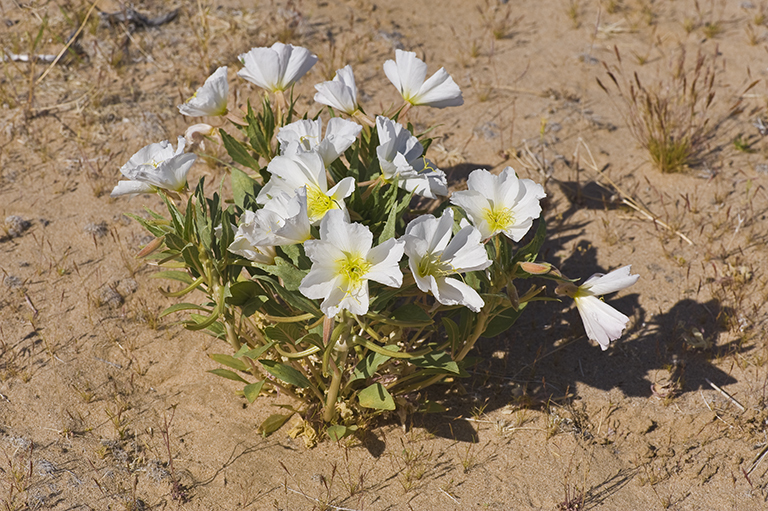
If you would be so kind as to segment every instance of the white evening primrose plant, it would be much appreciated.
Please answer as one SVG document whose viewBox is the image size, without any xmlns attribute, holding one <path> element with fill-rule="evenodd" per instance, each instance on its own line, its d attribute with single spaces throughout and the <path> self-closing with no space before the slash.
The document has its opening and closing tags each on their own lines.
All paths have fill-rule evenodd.
<svg viewBox="0 0 768 511">
<path fill-rule="evenodd" d="M 143 193 L 151 193 L 161 189 L 176 192 L 181 192 L 187 188 L 187 174 L 197 157 L 194 153 L 184 153 L 186 142 L 184 137 L 178 136 L 178 147 L 174 150 L 172 145 L 167 141 L 149 144 L 132 156 L 126 164 L 121 167 L 120 172 L 129 181 L 120 181 L 110 194 L 113 197 Z"/>
<path fill-rule="evenodd" d="M 546 197 L 543 187 L 529 179 L 518 179 L 512 167 L 507 167 L 497 176 L 484 169 L 478 169 L 472 172 L 467 181 L 468 190 L 454 192 L 451 198 L 451 203 L 462 208 L 486 240 L 501 233 L 514 241 L 520 241 L 530 229 L 534 220 L 540 216 L 541 212 L 540 200 Z"/>
<path fill-rule="evenodd" d="M 463 97 L 459 87 L 443 67 L 427 80 L 427 65 L 417 57 L 415 53 L 396 49 L 396 60 L 387 60 L 384 64 L 384 72 L 390 81 L 398 90 L 405 101 L 409 104 L 415 106 L 429 106 L 441 108 L 463 105 Z"/>
<path fill-rule="evenodd" d="M 197 89 L 193 96 L 183 104 L 178 106 L 179 111 L 182 115 L 194 117 L 209 116 L 220 116 L 224 115 L 228 112 L 227 105 L 227 99 L 229 88 L 227 77 L 227 67 L 223 66 L 218 68 L 205 82 L 203 86 Z"/>
<path fill-rule="evenodd" d="M 362 129 L 359 124 L 339 118 L 332 118 L 328 121 L 324 138 L 322 134 L 322 120 L 301 120 L 294 122 L 279 129 L 276 137 L 280 145 L 280 154 L 287 155 L 315 152 L 320 155 L 326 167 L 330 165 L 350 147 L 354 144 Z"/>
<path fill-rule="evenodd" d="M 281 92 L 288 89 L 311 69 L 317 61 L 317 57 L 305 48 L 277 42 L 268 48 L 264 47 L 253 48 L 248 52 L 240 55 L 239 59 L 244 66 L 237 74 L 241 77 L 270 92 Z"/>
<path fill-rule="evenodd" d="M 599 298 L 600 296 L 616 292 L 631 286 L 638 280 L 639 275 L 630 275 L 630 266 L 626 266 L 605 274 L 594 274 L 578 287 L 571 283 L 560 285 L 560 293 L 565 294 L 573 298 L 585 328 L 588 338 L 598 343 L 602 350 L 606 350 L 611 342 L 619 338 L 622 334 L 629 320 L 627 316 L 609 305 Z"/>
<path fill-rule="evenodd" d="M 382 116 L 377 116 L 376 124 L 379 142 L 376 152 L 383 180 L 388 183 L 397 182 L 398 186 L 410 192 L 432 199 L 448 195 L 447 181 L 444 172 L 434 167 L 434 164 L 423 157 L 423 146 L 413 134 L 397 122 Z"/>
<path fill-rule="evenodd" d="M 314 96 L 314 101 L 331 107 L 352 117 L 358 111 L 357 90 L 354 75 L 351 66 L 347 65 L 344 68 L 337 70 L 333 80 L 314 85 L 317 92 Z"/>
<path fill-rule="evenodd" d="M 292 401 L 262 423 L 258 432 L 268 435 L 299 414 L 304 438 L 311 443 L 322 434 L 336 441 L 357 433 L 377 414 L 435 409 L 422 392 L 429 386 L 470 376 L 475 345 L 508 332 L 532 301 L 556 300 L 541 282 L 555 282 L 555 294 L 573 296 L 589 337 L 605 348 L 625 330 L 629 318 L 601 301 L 598 296 L 627 287 L 637 279 L 626 267 L 578 285 L 537 255 L 547 237 L 541 202 L 545 188 L 507 168 L 496 175 L 481 169 L 470 173 L 466 190 L 450 194 L 447 176 L 426 158 L 431 141 L 426 135 L 415 136 L 413 126 L 396 122 L 411 105 L 456 106 L 463 102 L 460 89 L 443 68 L 427 79 L 427 66 L 412 53 L 397 50 L 395 60 L 384 63 L 385 73 L 408 103 L 399 112 L 369 118 L 360 106 L 351 67 L 340 68 L 332 81 L 316 85 L 315 101 L 332 108 L 313 113 L 299 109 L 292 87 L 318 60 L 308 49 L 277 42 L 269 48 L 255 48 L 239 57 L 244 67 L 236 74 L 268 91 L 227 107 L 227 69 L 219 68 L 179 111 L 191 117 L 219 115 L 230 109 L 222 127 L 196 123 L 186 131 L 192 150 L 205 146 L 207 163 L 217 150 L 230 182 L 218 182 L 212 193 L 201 176 L 191 194 L 182 194 L 196 157 L 180 138 L 176 149 L 166 141 L 143 147 L 119 170 L 127 179 L 118 183 L 112 196 L 156 192 L 168 209 L 168 218 L 150 210 L 143 216 L 132 216 L 156 238 L 138 253 L 164 269 L 156 275 L 171 282 L 163 294 L 180 300 L 160 315 L 185 313 L 184 327 L 209 334 L 230 347 L 210 357 L 223 366 L 211 372 L 228 379 L 248 402 L 276 393 Z"/>
<path fill-rule="evenodd" d="M 431 293 L 440 304 L 447 305 L 462 305 L 477 313 L 481 310 L 485 303 L 476 290 L 461 280 L 461 274 L 466 272 L 484 270 L 492 264 L 481 241 L 480 232 L 472 226 L 464 226 L 453 236 L 454 219 L 453 210 L 447 209 L 439 219 L 431 215 L 422 215 L 413 220 L 407 225 L 403 239 L 405 243 L 405 252 L 409 259 L 409 266 L 417 285 L 420 290 Z"/>
<path fill-rule="evenodd" d="M 348 223 L 340 211 L 330 211 L 324 218 L 320 226 L 320 240 L 308 240 L 304 245 L 306 253 L 312 262 L 311 270 L 302 281 L 299 290 L 308 298 L 321 299 L 320 309 L 328 317 L 334 317 L 342 310 L 347 310 L 356 315 L 365 315 L 369 308 L 369 298 L 368 281 L 372 280 L 390 287 L 401 287 L 403 273 L 398 265 L 403 254 L 404 242 L 391 238 L 373 248 L 373 235 L 367 227 L 358 223 Z"/>
</svg>

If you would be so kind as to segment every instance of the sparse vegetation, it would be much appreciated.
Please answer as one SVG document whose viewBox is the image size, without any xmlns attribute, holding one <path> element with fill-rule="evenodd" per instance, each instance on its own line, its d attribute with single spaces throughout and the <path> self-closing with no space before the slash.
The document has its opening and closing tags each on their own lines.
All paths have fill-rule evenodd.
<svg viewBox="0 0 768 511">
<path fill-rule="evenodd" d="M 761 78 L 756 63 L 764 59 L 767 3 L 663 0 L 548 1 L 539 3 L 489 1 L 452 12 L 398 1 L 215 3 L 206 1 L 182 4 L 175 21 L 153 28 L 119 17 L 109 22 L 87 2 L 10 2 L 0 7 L 0 324 L 0 511 L 90 507 L 135 510 L 163 507 L 346 510 L 448 508 L 526 508 L 532 504 L 571 511 L 641 502 L 660 509 L 759 509 L 768 495 L 766 468 L 768 280 L 765 275 L 767 142 L 765 81 L 746 94 L 738 86 Z M 462 399 L 462 415 L 416 413 L 403 427 L 397 420 L 375 420 L 340 440 L 307 449 L 302 440 L 279 435 L 263 440 L 254 424 L 293 405 L 281 389 L 260 389 L 260 405 L 233 393 L 231 382 L 200 374 L 216 365 L 199 356 L 220 341 L 188 335 L 170 318 L 157 317 L 171 302 L 154 294 L 158 285 L 136 255 L 150 240 L 122 216 L 124 210 L 145 219 L 160 208 L 155 200 L 141 195 L 119 205 L 108 197 L 121 165 L 138 146 L 184 132 L 175 107 L 193 93 L 203 75 L 222 64 L 239 71 L 238 54 L 277 39 L 314 48 L 322 63 L 294 93 L 312 115 L 327 113 L 311 103 L 314 85 L 348 62 L 356 69 L 360 94 L 371 100 L 385 87 L 379 63 L 398 47 L 416 51 L 431 64 L 445 61 L 464 92 L 467 112 L 410 112 L 416 128 L 437 123 L 431 154 L 459 180 L 482 165 L 496 172 L 510 163 L 520 176 L 546 182 L 546 218 L 556 236 L 547 249 L 567 267 L 607 272 L 631 253 L 637 259 L 638 291 L 618 298 L 633 315 L 629 336 L 607 353 L 585 356 L 583 334 L 552 318 L 552 304 L 532 303 L 520 335 L 478 345 L 489 364 L 412 398 L 411 406 Z M 217 189 L 228 190 L 229 160 L 212 139 L 191 174 Z M 625 67 L 609 66 L 624 95 L 613 104 L 600 100 L 593 62 L 615 44 Z M 150 0 L 132 6 L 148 20 L 168 13 L 166 3 Z M 82 22 L 82 33 L 56 65 L 42 59 L 59 53 Z M 250 85 L 233 86 L 232 97 L 246 98 Z M 636 136 L 640 151 L 625 139 L 627 125 Z M 138 286 L 131 292 L 120 285 L 130 277 Z M 617 85 L 600 78 L 614 98 Z"/>
<path fill-rule="evenodd" d="M 618 67 L 608 68 L 608 75 L 615 86 L 626 110 L 625 117 L 634 137 L 647 152 L 653 164 L 663 173 L 681 172 L 704 162 L 715 127 L 710 111 L 715 95 L 716 57 L 699 53 L 692 66 L 686 62 L 686 52 L 682 49 L 673 63 L 672 77 L 645 84 L 637 73 L 627 76 L 621 64 L 621 57 L 617 50 Z M 605 92 L 610 91 L 598 81 Z"/>
</svg>

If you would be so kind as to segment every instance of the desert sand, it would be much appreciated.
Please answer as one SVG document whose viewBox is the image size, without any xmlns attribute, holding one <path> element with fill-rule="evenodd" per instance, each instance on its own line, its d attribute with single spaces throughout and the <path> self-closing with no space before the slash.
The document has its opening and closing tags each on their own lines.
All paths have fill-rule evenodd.
<svg viewBox="0 0 768 511">
<path fill-rule="evenodd" d="M 178 8 L 177 18 L 157 26 L 116 19 L 110 24 L 99 12 L 127 12 L 118 1 L 102 0 L 92 12 L 85 1 L 31 2 L 0 0 L 0 43 L 6 56 L 0 77 L 0 435 L 0 509 L 125 509 L 248 510 L 621 509 L 765 510 L 768 493 L 766 294 L 768 175 L 766 131 L 768 6 L 763 2 L 664 0 L 556 0 L 407 2 L 400 0 L 135 2 L 135 11 L 151 19 Z M 380 67 L 399 48 L 417 52 L 433 72 L 444 66 L 464 91 L 464 107 L 411 109 L 408 119 L 418 127 L 437 126 L 428 156 L 446 171 L 455 190 L 476 167 L 498 172 L 507 166 L 545 186 L 549 237 L 541 255 L 570 275 L 584 277 L 630 264 L 640 281 L 607 301 L 632 317 L 625 335 L 604 352 L 588 341 L 572 301 L 533 303 L 510 333 L 478 343 L 475 355 L 484 359 L 465 380 L 431 388 L 427 395 L 447 407 L 447 413 L 383 419 L 355 438 L 309 446 L 289 436 L 290 424 L 265 439 L 255 429 L 286 397 L 262 397 L 252 404 L 235 394 L 235 384 L 207 372 L 218 365 L 206 355 L 227 351 L 221 341 L 181 328 L 177 316 L 157 317 L 172 301 L 159 294 L 153 268 L 134 256 L 152 238 L 124 213 L 164 212 L 156 195 L 110 199 L 122 163 L 145 144 L 178 137 L 191 122 L 176 111 L 217 66 L 229 65 L 232 101 L 258 97 L 258 89 L 236 77 L 238 54 L 280 40 L 309 48 L 320 61 L 296 87 L 300 107 L 314 113 L 313 86 L 349 63 L 355 71 L 362 105 L 379 112 L 402 101 Z M 633 131 L 628 86 L 636 80 L 680 107 L 680 78 L 692 79 L 698 55 L 713 78 L 699 93 L 715 92 L 708 109 L 697 103 L 693 117 L 706 129 L 695 156 L 680 172 L 661 173 Z M 204 175 L 211 190 L 229 179 L 225 166 L 201 158 L 190 173 L 191 185 Z M 53 65 L 33 55 L 57 55 L 89 13 L 76 49 Z M 32 54 L 31 63 L 9 58 Z"/>
</svg>

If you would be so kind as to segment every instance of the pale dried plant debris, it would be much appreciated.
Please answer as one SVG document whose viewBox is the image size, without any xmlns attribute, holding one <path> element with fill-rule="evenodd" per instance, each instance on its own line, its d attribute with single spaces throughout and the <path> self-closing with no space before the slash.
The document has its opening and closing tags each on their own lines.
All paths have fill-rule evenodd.
<svg viewBox="0 0 768 511">
<path fill-rule="evenodd" d="M 22 236 L 23 233 L 31 227 L 31 222 L 18 215 L 11 215 L 6 217 L 2 226 L 0 226 L 0 241 L 5 241 L 6 239 L 10 239 Z"/>
</svg>

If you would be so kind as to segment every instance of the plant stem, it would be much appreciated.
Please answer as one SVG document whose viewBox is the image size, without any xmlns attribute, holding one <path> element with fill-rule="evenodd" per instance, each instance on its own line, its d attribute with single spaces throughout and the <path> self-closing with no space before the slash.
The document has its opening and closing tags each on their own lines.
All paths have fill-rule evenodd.
<svg viewBox="0 0 768 511">
<path fill-rule="evenodd" d="M 490 310 L 493 306 L 493 304 L 486 304 L 486 305 L 477 316 L 477 321 L 474 329 L 471 335 L 459 353 L 454 359 L 457 362 L 463 360 L 472 348 L 478 339 L 485 330 Z"/>
<path fill-rule="evenodd" d="M 342 371 L 345 366 L 349 348 L 347 341 L 349 336 L 349 329 L 346 329 L 337 343 L 339 347 L 339 356 L 334 365 L 335 365 L 331 382 L 327 395 L 323 418 L 325 422 L 331 422 L 335 417 L 335 407 L 342 378 Z"/>
</svg>

